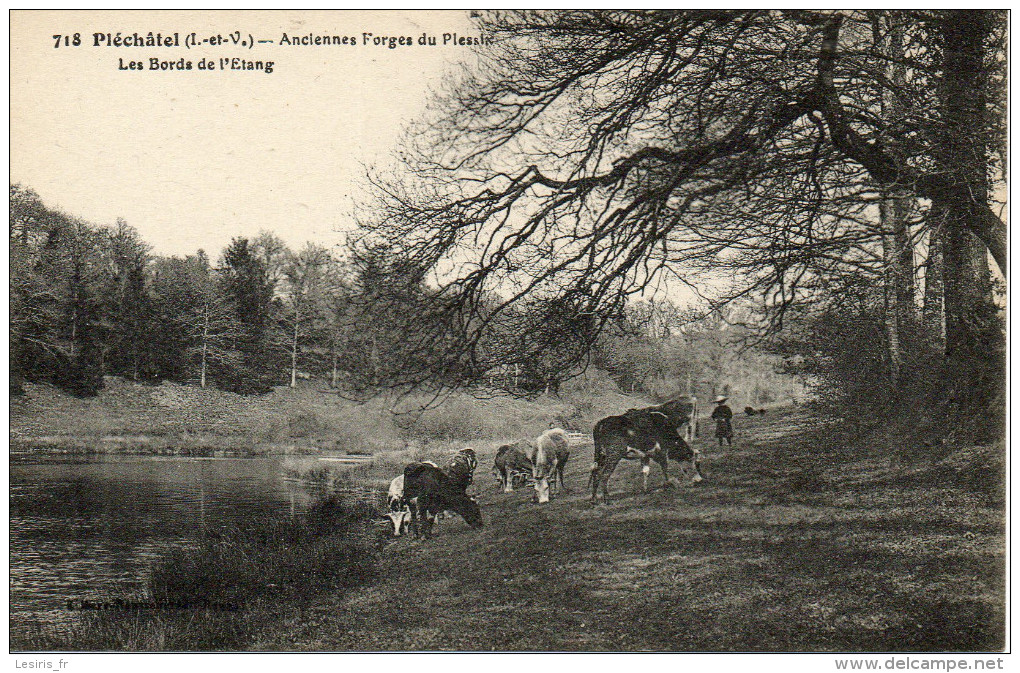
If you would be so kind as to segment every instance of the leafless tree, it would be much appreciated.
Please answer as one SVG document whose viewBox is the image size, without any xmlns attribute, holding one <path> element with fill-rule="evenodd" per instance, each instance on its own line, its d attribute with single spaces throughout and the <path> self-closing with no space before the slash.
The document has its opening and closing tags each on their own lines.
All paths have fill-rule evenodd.
<svg viewBox="0 0 1020 673">
<path fill-rule="evenodd" d="M 329 251 L 322 247 L 308 242 L 298 253 L 287 252 L 287 260 L 283 268 L 283 284 L 285 315 L 284 320 L 287 324 L 287 347 L 290 357 L 290 387 L 295 388 L 298 375 L 298 358 L 302 338 L 308 336 L 310 326 L 323 316 L 325 299 L 324 295 L 326 270 L 330 259 Z"/>
</svg>

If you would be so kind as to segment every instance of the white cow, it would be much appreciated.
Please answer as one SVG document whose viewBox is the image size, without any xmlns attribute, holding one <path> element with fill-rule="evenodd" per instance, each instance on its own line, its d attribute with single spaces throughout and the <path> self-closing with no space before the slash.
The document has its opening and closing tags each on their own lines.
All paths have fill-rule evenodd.
<svg viewBox="0 0 1020 673">
<path fill-rule="evenodd" d="M 540 436 L 529 450 L 528 458 L 532 463 L 532 471 L 539 503 L 549 503 L 550 487 L 550 476 L 554 487 L 558 475 L 560 488 L 564 486 L 563 477 L 563 471 L 569 455 L 569 440 L 566 431 L 558 428 L 548 430 Z"/>
</svg>

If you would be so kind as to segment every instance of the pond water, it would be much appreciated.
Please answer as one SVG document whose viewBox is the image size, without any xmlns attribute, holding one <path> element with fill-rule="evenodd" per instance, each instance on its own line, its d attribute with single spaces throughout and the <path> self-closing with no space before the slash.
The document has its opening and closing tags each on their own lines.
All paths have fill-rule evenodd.
<svg viewBox="0 0 1020 673">
<path fill-rule="evenodd" d="M 58 629 L 73 613 L 66 608 L 69 600 L 103 600 L 140 598 L 152 563 L 169 547 L 189 544 L 211 529 L 230 528 L 249 517 L 276 513 L 293 517 L 303 512 L 323 493 L 284 478 L 283 457 L 206 458 L 99 455 L 86 457 L 52 456 L 12 457 L 10 467 L 10 623 L 12 634 L 44 626 Z"/>
</svg>

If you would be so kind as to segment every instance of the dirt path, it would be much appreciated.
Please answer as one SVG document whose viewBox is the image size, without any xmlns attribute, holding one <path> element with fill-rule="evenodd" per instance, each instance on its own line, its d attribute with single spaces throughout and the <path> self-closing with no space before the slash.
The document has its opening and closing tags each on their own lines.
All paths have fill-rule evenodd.
<svg viewBox="0 0 1020 673">
<path fill-rule="evenodd" d="M 583 491 L 591 456 L 590 446 L 573 455 L 566 483 L 572 490 L 544 506 L 532 503 L 532 492 L 498 493 L 488 473 L 492 457 L 483 457 L 476 478 L 487 527 L 473 532 L 458 518 L 429 541 L 394 540 L 384 552 L 384 578 L 376 584 L 343 597 L 327 599 L 289 615 L 255 649 L 310 650 L 548 650 L 804 651 L 993 650 L 1003 647 L 1004 517 L 1001 491 L 975 478 L 973 465 L 949 462 L 911 469 L 890 466 L 888 460 L 850 459 L 831 449 L 823 452 L 803 431 L 808 419 L 796 412 L 742 420 L 737 445 L 722 452 L 708 450 L 703 485 L 660 490 L 660 474 L 652 472 L 654 490 L 641 495 L 638 465 L 622 463 L 610 483 L 613 503 L 593 507 Z"/>
</svg>

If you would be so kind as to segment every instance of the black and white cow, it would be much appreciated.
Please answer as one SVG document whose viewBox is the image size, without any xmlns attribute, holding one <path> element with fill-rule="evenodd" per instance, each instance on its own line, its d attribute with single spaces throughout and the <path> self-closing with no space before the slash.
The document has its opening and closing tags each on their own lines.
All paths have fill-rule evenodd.
<svg viewBox="0 0 1020 673">
<path fill-rule="evenodd" d="M 686 458 L 688 451 L 694 455 L 694 460 L 700 459 L 701 455 L 700 451 L 694 447 L 694 441 L 698 434 L 699 415 L 698 400 L 694 395 L 675 399 L 659 405 L 638 409 L 627 410 L 626 415 L 638 425 L 652 421 L 652 426 L 657 427 L 660 416 L 665 416 L 669 425 L 675 428 L 686 448 L 679 450 L 676 457 L 671 453 L 668 457 L 683 464 L 690 459 Z M 690 466 L 695 476 L 693 483 L 701 481 L 702 477 L 695 461 Z M 667 441 L 673 441 L 670 436 Z"/>
<path fill-rule="evenodd" d="M 411 519 L 410 525 L 414 534 L 427 538 L 437 515 L 446 510 L 457 512 L 473 529 L 483 526 L 479 504 L 467 495 L 457 482 L 447 473 L 431 464 L 421 463 L 411 463 L 404 468 L 404 481 L 403 498 L 409 507 Z M 419 519 L 424 519 L 423 527 L 419 529 Z"/>
<path fill-rule="evenodd" d="M 386 515 L 391 521 L 394 528 L 394 536 L 400 536 L 405 530 L 410 517 L 410 511 L 403 497 L 404 475 L 402 474 L 391 480 L 388 490 L 388 511 Z"/>
<path fill-rule="evenodd" d="M 693 473 L 690 477 L 693 483 L 701 482 L 702 478 L 699 467 L 700 454 L 687 443 L 678 430 L 675 417 L 654 408 L 651 410 L 630 410 L 626 414 L 604 418 L 597 423 L 593 431 L 594 447 L 594 456 L 589 483 L 592 490 L 592 500 L 597 499 L 598 490 L 601 486 L 604 501 L 608 501 L 608 480 L 621 459 L 636 459 L 642 461 L 643 491 L 647 491 L 648 476 L 652 459 L 659 464 L 666 484 L 672 483 L 667 469 L 669 458 L 680 462 L 684 471 L 689 466 Z"/>
<path fill-rule="evenodd" d="M 388 511 L 386 515 L 391 521 L 394 527 L 394 537 L 400 536 L 405 531 L 410 520 L 410 509 L 403 496 L 404 486 L 404 475 L 400 474 L 392 479 L 388 488 Z M 422 461 L 423 464 L 438 468 L 437 464 L 431 461 Z"/>
</svg>

